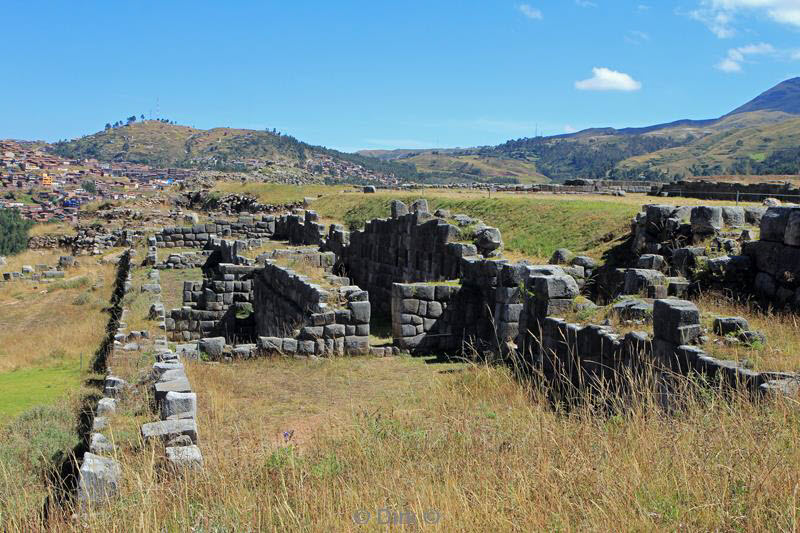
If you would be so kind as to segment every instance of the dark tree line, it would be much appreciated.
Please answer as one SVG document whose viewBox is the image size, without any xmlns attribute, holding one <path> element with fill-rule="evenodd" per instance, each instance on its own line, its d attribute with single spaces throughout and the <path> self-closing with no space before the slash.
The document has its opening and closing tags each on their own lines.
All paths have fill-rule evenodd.
<svg viewBox="0 0 800 533">
<path fill-rule="evenodd" d="M 34 222 L 22 218 L 18 210 L 14 209 L 0 209 L 0 255 L 10 255 L 18 253 L 27 247 L 28 239 L 28 233 Z"/>
</svg>

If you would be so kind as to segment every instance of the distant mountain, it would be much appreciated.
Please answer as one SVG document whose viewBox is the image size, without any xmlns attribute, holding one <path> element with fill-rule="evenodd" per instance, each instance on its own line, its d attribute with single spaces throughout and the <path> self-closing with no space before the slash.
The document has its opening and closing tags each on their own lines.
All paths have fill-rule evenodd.
<svg viewBox="0 0 800 533">
<path fill-rule="evenodd" d="M 796 115 L 800 115 L 800 77 L 796 77 L 782 82 L 725 116 L 729 116 L 737 114 L 758 111 L 776 111 Z"/>
<path fill-rule="evenodd" d="M 761 174 L 792 174 L 800 171 L 800 77 L 781 82 L 744 105 L 717 119 L 695 120 L 684 119 L 645 127 L 616 128 L 591 128 L 574 133 L 545 137 L 532 137 L 510 140 L 497 146 L 452 150 L 420 151 L 406 150 L 384 151 L 379 156 L 385 160 L 403 160 L 415 164 L 418 171 L 425 173 L 437 168 L 452 168 L 468 164 L 477 157 L 485 168 L 508 168 L 508 160 L 517 163 L 516 173 L 505 172 L 519 182 L 548 180 L 561 181 L 574 178 L 653 180 L 670 180 L 696 175 L 712 175 L 746 173 Z"/>
</svg>

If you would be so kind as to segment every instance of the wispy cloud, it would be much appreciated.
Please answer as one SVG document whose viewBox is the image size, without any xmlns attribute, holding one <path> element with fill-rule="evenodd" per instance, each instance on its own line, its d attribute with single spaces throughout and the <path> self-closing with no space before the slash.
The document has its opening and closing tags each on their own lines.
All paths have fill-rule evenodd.
<svg viewBox="0 0 800 533">
<path fill-rule="evenodd" d="M 575 82 L 574 87 L 579 90 L 604 91 L 620 91 L 629 92 L 641 89 L 642 84 L 634 79 L 628 74 L 603 67 L 596 67 L 592 69 L 593 75 L 591 78 Z"/>
<path fill-rule="evenodd" d="M 716 68 L 724 72 L 731 73 L 738 73 L 743 71 L 743 63 L 750 61 L 749 58 L 756 56 L 773 55 L 777 55 L 778 51 L 770 43 L 759 43 L 740 47 L 729 49 L 726 57 L 716 64 Z"/>
<path fill-rule="evenodd" d="M 625 41 L 631 44 L 636 45 L 640 45 L 650 40 L 649 34 L 645 32 L 637 30 L 629 30 L 625 36 Z"/>
<path fill-rule="evenodd" d="M 643 12 L 647 11 L 651 9 L 651 6 L 647 4 L 638 4 L 637 7 L 637 11 L 642 12 Z"/>
<path fill-rule="evenodd" d="M 564 129 L 564 133 L 571 134 L 569 133 L 574 133 L 578 131 L 575 127 L 569 124 L 565 124 Z"/>
<path fill-rule="evenodd" d="M 521 4 L 517 6 L 519 11 L 526 17 L 533 20 L 539 20 L 543 19 L 543 15 L 542 11 L 534 7 L 529 4 Z"/>
<path fill-rule="evenodd" d="M 737 17 L 740 13 L 751 13 L 764 16 L 778 23 L 800 27 L 800 1 L 796 0 L 700 0 L 698 8 L 689 12 L 690 17 L 703 23 L 719 38 L 729 38 L 735 35 L 737 31 L 734 24 Z"/>
<path fill-rule="evenodd" d="M 590 0 L 575 0 L 576 5 L 580 7 L 589 8 L 597 7 L 596 3 Z"/>
</svg>

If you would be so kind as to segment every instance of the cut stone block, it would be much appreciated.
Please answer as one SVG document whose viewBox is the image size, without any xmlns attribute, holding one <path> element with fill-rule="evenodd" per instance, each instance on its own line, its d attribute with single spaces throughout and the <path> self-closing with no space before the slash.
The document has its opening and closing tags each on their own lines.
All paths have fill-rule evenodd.
<svg viewBox="0 0 800 533">
<path fill-rule="evenodd" d="M 197 444 L 197 429 L 195 419 L 175 419 L 143 424 L 141 428 L 141 433 L 144 440 L 159 439 L 166 441 L 177 436 L 185 435 L 191 439 L 192 443 Z"/>
<path fill-rule="evenodd" d="M 121 475 L 121 469 L 119 463 L 113 459 L 100 456 L 87 451 L 83 456 L 82 462 L 79 472 L 79 480 L 77 492 L 78 500 L 86 504 L 97 504 L 107 502 L 117 494 Z"/>
</svg>

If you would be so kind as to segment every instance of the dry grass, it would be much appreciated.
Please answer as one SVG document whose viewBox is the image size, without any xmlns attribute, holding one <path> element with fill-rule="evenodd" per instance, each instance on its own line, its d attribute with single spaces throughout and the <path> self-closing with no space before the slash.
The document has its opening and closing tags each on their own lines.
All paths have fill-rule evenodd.
<svg viewBox="0 0 800 533">
<path fill-rule="evenodd" d="M 25 281 L 10 282 L 0 286 L 0 372 L 33 367 L 76 363 L 81 355 L 86 363 L 104 335 L 104 327 L 108 317 L 103 311 L 108 304 L 114 279 L 115 266 L 108 264 L 99 265 L 94 258 L 80 258 L 80 267 L 68 271 L 65 279 L 44 283 Z M 46 263 L 54 266 L 59 253 L 35 252 L 29 251 L 9 259 L 9 270 L 16 270 L 23 264 Z"/>
<path fill-rule="evenodd" d="M 747 319 L 751 329 L 765 334 L 767 339 L 765 345 L 744 346 L 731 346 L 715 335 L 709 334 L 712 341 L 703 347 L 712 355 L 722 358 L 739 360 L 746 359 L 755 369 L 765 371 L 800 371 L 800 343 L 798 316 L 790 313 L 777 313 L 770 310 L 764 311 L 743 303 L 739 303 L 718 293 L 705 293 L 696 302 L 703 315 L 705 326 L 711 331 L 713 319 L 719 316 L 741 316 Z"/>
<path fill-rule="evenodd" d="M 367 530 L 385 530 L 376 520 L 381 508 L 439 520 L 438 525 L 420 524 L 420 528 L 448 531 L 511 531 L 796 530 L 800 481 L 800 415 L 794 402 L 780 401 L 757 404 L 723 397 L 710 390 L 693 398 L 675 416 L 666 416 L 649 401 L 642 401 L 626 414 L 608 417 L 586 407 L 560 414 L 500 368 L 427 365 L 421 360 L 360 358 L 323 361 L 263 360 L 227 365 L 202 365 L 190 367 L 191 378 L 200 394 L 199 424 L 206 471 L 176 479 L 159 477 L 155 468 L 162 451 L 145 446 L 127 448 L 119 457 L 125 470 L 121 499 L 88 515 L 79 527 L 88 530 L 158 530 L 361 531 L 351 518 L 358 509 L 372 513 Z M 294 437 L 285 443 L 281 432 L 295 429 Z M 50 525 L 67 528 L 68 522 Z"/>
</svg>

